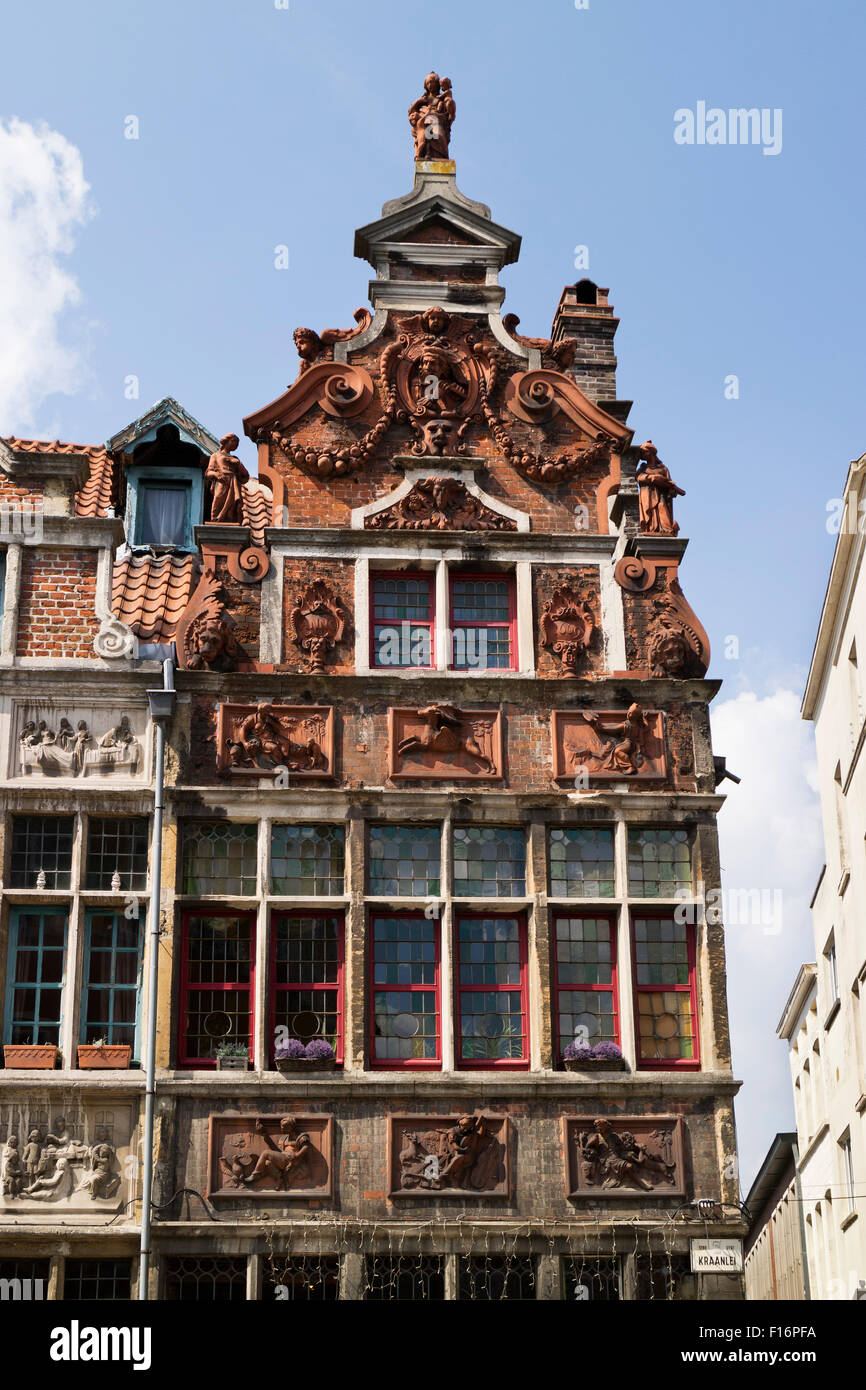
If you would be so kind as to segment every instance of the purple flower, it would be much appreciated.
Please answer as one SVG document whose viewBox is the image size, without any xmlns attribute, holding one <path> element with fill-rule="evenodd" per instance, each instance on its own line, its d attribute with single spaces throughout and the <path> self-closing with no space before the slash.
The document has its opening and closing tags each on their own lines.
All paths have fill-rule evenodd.
<svg viewBox="0 0 866 1390">
<path fill-rule="evenodd" d="M 306 1047 L 304 1053 L 305 1057 L 309 1060 L 333 1060 L 335 1056 L 334 1050 L 328 1042 L 322 1039 L 313 1039 Z"/>
<path fill-rule="evenodd" d="M 297 1038 L 290 1038 L 279 1043 L 275 1049 L 275 1060 L 294 1060 L 302 1058 L 306 1055 L 304 1046 Z"/>
<path fill-rule="evenodd" d="M 585 1043 L 571 1042 L 565 1048 L 563 1054 L 564 1061 L 587 1061 L 592 1055 L 590 1048 Z"/>
<path fill-rule="evenodd" d="M 621 1049 L 615 1044 L 609 1041 L 603 1041 L 593 1047 L 591 1055 L 593 1058 L 601 1060 L 622 1060 L 622 1055 Z"/>
</svg>

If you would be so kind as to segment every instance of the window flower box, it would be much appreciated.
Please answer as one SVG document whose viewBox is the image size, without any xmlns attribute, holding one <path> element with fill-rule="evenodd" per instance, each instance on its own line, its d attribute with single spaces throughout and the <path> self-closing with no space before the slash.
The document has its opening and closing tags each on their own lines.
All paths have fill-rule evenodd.
<svg viewBox="0 0 866 1390">
<path fill-rule="evenodd" d="M 217 1070 L 232 1070 L 247 1071 L 249 1064 L 249 1058 L 245 1055 L 230 1055 L 226 1056 L 216 1056 Z"/>
<path fill-rule="evenodd" d="M 130 1065 L 132 1048 L 127 1044 L 94 1043 L 96 1044 L 80 1044 L 77 1049 L 78 1063 L 79 1069 L 128 1069 Z"/>
<path fill-rule="evenodd" d="M 59 1048 L 55 1045 L 20 1044 L 18 1045 L 4 1045 L 4 1064 L 7 1069 L 55 1069 L 59 1056 Z"/>
<path fill-rule="evenodd" d="M 335 1058 L 303 1058 L 281 1058 L 275 1059 L 275 1068 L 282 1073 L 306 1073 L 318 1071 L 333 1071 L 336 1065 Z"/>
<path fill-rule="evenodd" d="M 628 1070 L 625 1058 L 609 1059 L 588 1057 L 584 1059 L 568 1059 L 563 1061 L 563 1066 L 566 1071 L 573 1072 L 585 1072 L 589 1073 L 602 1072 L 612 1072 Z"/>
</svg>

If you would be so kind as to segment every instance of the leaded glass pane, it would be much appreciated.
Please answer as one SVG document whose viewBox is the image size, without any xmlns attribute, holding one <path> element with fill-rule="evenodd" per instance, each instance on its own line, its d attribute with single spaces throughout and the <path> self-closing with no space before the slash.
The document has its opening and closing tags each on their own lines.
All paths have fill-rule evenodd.
<svg viewBox="0 0 866 1390">
<path fill-rule="evenodd" d="M 345 831 L 342 825 L 320 824 L 278 825 L 271 827 L 271 892 L 287 896 L 307 896 L 340 895 L 344 890 L 345 854 Z"/>
<path fill-rule="evenodd" d="M 550 892 L 553 897 L 609 897 L 615 894 L 614 844 L 613 831 L 607 828 L 569 827 L 565 828 L 555 827 L 548 831 L 548 848 L 550 871 Z"/>
<path fill-rule="evenodd" d="M 454 894 L 458 896 L 489 897 L 522 897 L 525 893 L 525 866 L 526 856 L 524 830 L 485 826 L 455 827 L 453 834 L 453 856 Z"/>
<path fill-rule="evenodd" d="M 629 828 L 628 835 L 629 892 L 632 896 L 674 898 L 678 893 L 689 892 L 692 886 L 691 855 L 691 835 L 688 829 L 674 828 Z"/>
<path fill-rule="evenodd" d="M 189 821 L 183 825 L 183 892 L 190 895 L 251 896 L 255 894 L 257 881 L 257 826 L 236 824 L 226 821 L 201 822 Z"/>
<path fill-rule="evenodd" d="M 401 825 L 370 826 L 368 843 L 369 859 L 368 881 L 370 894 L 422 897 L 439 896 L 441 884 L 441 832 L 439 826 Z"/>
</svg>

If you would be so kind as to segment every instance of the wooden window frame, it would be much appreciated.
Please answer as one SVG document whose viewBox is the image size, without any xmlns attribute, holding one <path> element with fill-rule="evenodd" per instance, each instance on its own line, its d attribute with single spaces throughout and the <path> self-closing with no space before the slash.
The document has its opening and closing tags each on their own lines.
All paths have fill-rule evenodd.
<svg viewBox="0 0 866 1390">
<path fill-rule="evenodd" d="M 187 1048 L 186 1015 L 190 995 L 205 990 L 223 992 L 248 990 L 250 1003 L 249 1013 L 250 1021 L 248 1046 L 249 1058 L 253 1061 L 255 1036 L 256 972 L 256 912 L 246 909 L 211 908 L 205 905 L 201 907 L 185 906 L 181 916 L 181 954 L 178 1047 L 178 1066 L 187 1069 L 201 1069 L 216 1070 L 216 1058 L 190 1057 Z M 227 983 L 203 984 L 189 982 L 189 925 L 191 920 L 198 917 L 247 918 L 250 923 L 250 971 L 248 984 Z"/>
<path fill-rule="evenodd" d="M 560 1008 L 559 1000 L 561 993 L 579 991 L 586 993 L 598 992 L 613 993 L 614 1037 L 611 1041 L 621 1048 L 622 1040 L 617 941 L 617 915 L 611 910 L 598 912 L 587 910 L 575 912 L 559 906 L 550 909 L 551 921 L 552 953 L 554 972 L 553 1005 L 554 1012 L 553 1031 L 557 1049 L 556 1058 L 560 1063 L 565 1045 L 574 1039 L 563 1039 L 559 1031 Z M 561 984 L 560 979 L 560 967 L 556 927 L 558 919 L 568 919 L 579 918 L 607 922 L 610 930 L 611 960 L 611 984 Z"/>
<path fill-rule="evenodd" d="M 458 630 L 484 628 L 507 629 L 509 634 L 509 665 L 502 667 L 477 667 L 486 672 L 515 671 L 519 669 L 517 618 L 516 574 L 513 570 L 486 573 L 453 567 L 448 574 L 448 586 L 449 600 L 448 617 L 451 649 L 448 654 L 448 668 L 462 675 L 473 668 L 456 666 L 454 659 L 455 635 Z M 464 620 L 454 621 L 454 584 L 461 580 L 503 583 L 507 584 L 509 615 L 508 620 Z"/>
<path fill-rule="evenodd" d="M 675 920 L 674 911 L 669 908 L 656 911 L 641 909 L 632 909 L 630 915 L 630 932 L 633 978 L 633 1001 L 635 1036 L 635 1059 L 636 1069 L 642 1071 L 697 1071 L 702 1069 L 701 1056 L 700 1019 L 698 1008 L 696 956 L 696 929 L 694 924 L 685 922 L 689 981 L 686 985 L 639 984 L 635 924 L 637 919 Z M 656 1058 L 644 1059 L 641 1054 L 639 999 L 640 993 L 661 993 L 665 992 L 688 993 L 690 998 L 693 1030 L 692 1034 L 695 1054 L 693 1058 L 664 1059 Z"/>
<path fill-rule="evenodd" d="M 436 669 L 437 660 L 436 643 L 437 616 L 436 611 L 436 571 L 424 570 L 379 570 L 370 572 L 368 593 L 369 629 L 369 665 L 371 671 L 431 671 Z M 409 664 L 379 664 L 376 659 L 376 620 L 374 587 L 376 581 L 383 579 L 423 580 L 428 587 L 430 619 L 395 620 L 395 624 L 407 621 L 411 627 L 424 627 L 429 631 L 429 663 L 425 666 Z"/>
<path fill-rule="evenodd" d="M 463 911 L 458 905 L 452 909 L 452 957 L 454 1040 L 455 1066 L 457 1070 L 528 1070 L 531 1062 L 529 999 L 528 937 L 527 915 L 525 911 L 518 912 L 473 910 Z M 518 989 L 521 997 L 521 1013 L 523 1020 L 523 1052 L 520 1058 L 500 1058 L 464 1059 L 462 1055 L 461 1010 L 461 996 L 465 993 L 515 993 Z M 459 978 L 460 962 L 459 926 L 462 921 L 492 919 L 517 920 L 518 926 L 520 985 L 462 985 Z"/>
<path fill-rule="evenodd" d="M 368 913 L 369 966 L 368 995 L 368 1054 L 370 1070 L 441 1070 L 443 1063 L 443 1030 L 441 980 L 442 948 L 442 923 L 440 915 L 430 918 L 421 910 L 404 911 L 375 909 L 371 908 Z M 375 1054 L 375 993 L 435 993 L 437 1053 L 434 1058 L 377 1058 Z M 374 926 L 376 920 L 390 918 L 429 920 L 435 924 L 434 985 L 377 985 L 375 981 L 376 949 Z"/>
<path fill-rule="evenodd" d="M 292 991 L 320 991 L 324 994 L 336 993 L 337 1037 L 335 1049 L 335 1059 L 338 1066 L 343 1066 L 345 1051 L 345 909 L 326 910 L 294 909 L 273 908 L 270 915 L 269 968 L 268 992 L 270 1049 L 266 1060 L 270 1062 L 273 1052 L 276 1025 L 277 1001 L 280 993 Z M 278 985 L 276 978 L 277 936 L 277 925 L 280 920 L 310 918 L 309 917 L 336 918 L 338 922 L 337 941 L 338 945 L 337 980 L 335 984 L 291 984 Z"/>
</svg>

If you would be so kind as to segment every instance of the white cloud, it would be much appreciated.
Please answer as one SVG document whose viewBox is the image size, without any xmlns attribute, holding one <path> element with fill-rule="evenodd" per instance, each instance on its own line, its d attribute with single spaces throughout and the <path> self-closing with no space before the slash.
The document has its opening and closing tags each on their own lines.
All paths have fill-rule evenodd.
<svg viewBox="0 0 866 1390">
<path fill-rule="evenodd" d="M 71 394 L 81 386 L 84 363 L 79 349 L 61 336 L 63 313 L 81 301 L 81 293 L 75 279 L 63 265 L 63 257 L 73 249 L 76 233 L 92 214 L 81 154 L 65 137 L 44 123 L 34 126 L 14 118 L 0 124 L 0 434 L 19 433 L 32 428 L 40 403 L 53 393 Z"/>
<path fill-rule="evenodd" d="M 714 751 L 727 757 L 728 767 L 743 779 L 740 787 L 728 782 L 721 785 L 729 798 L 719 817 L 720 850 L 726 906 L 732 889 L 782 890 L 782 928 L 727 924 L 728 993 L 735 1074 L 745 1082 L 736 1103 L 742 1186 L 745 1195 L 776 1132 L 795 1128 L 786 1045 L 775 1037 L 775 1028 L 801 963 L 814 957 L 809 905 L 823 857 L 814 744 L 811 727 L 800 718 L 800 696 L 790 689 L 780 688 L 763 697 L 747 690 L 715 707 L 712 718 Z"/>
</svg>

